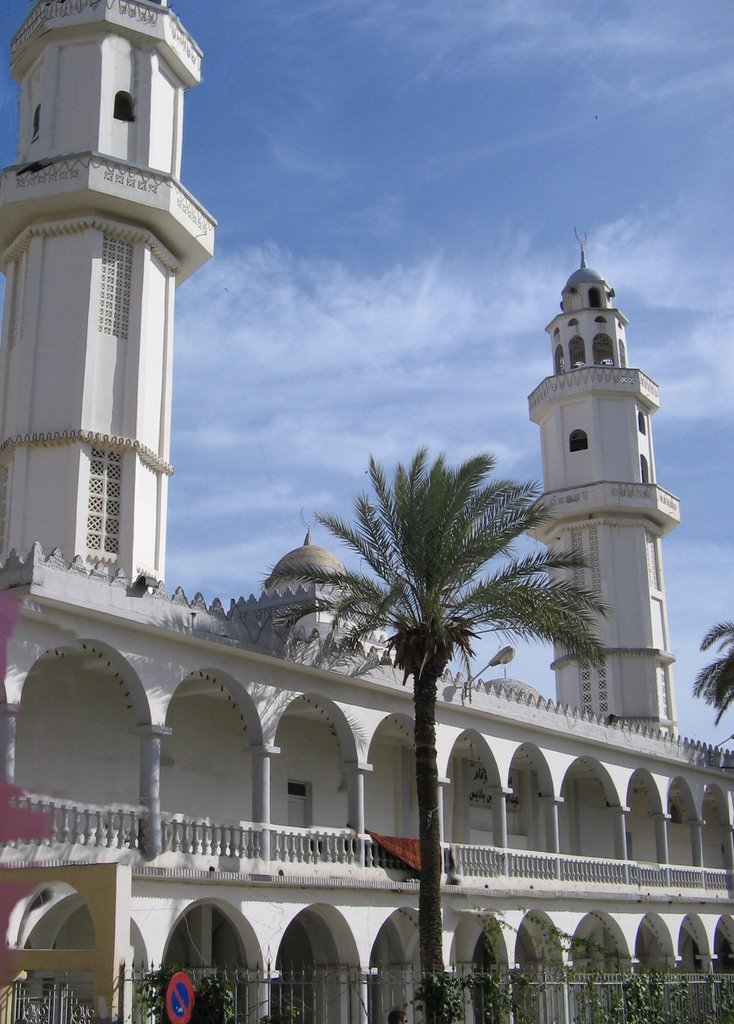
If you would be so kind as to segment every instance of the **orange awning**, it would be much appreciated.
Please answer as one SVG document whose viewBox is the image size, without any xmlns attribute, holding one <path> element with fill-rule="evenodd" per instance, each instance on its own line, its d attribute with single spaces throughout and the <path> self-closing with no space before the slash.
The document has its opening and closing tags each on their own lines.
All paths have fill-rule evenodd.
<svg viewBox="0 0 734 1024">
<path fill-rule="evenodd" d="M 410 868 L 419 871 L 421 866 L 419 840 L 417 839 L 382 835 L 366 828 L 366 833 L 388 853 L 404 862 Z"/>
</svg>

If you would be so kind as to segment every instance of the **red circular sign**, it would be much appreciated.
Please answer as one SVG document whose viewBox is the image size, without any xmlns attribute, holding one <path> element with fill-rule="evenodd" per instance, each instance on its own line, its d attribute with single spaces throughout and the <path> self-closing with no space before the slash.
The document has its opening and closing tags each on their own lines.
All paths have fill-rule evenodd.
<svg viewBox="0 0 734 1024">
<path fill-rule="evenodd" d="M 180 971 L 173 974 L 166 989 L 166 1009 L 169 1021 L 173 1024 L 189 1024 L 192 1015 L 194 1000 L 193 984 L 190 977 L 187 973 Z"/>
</svg>

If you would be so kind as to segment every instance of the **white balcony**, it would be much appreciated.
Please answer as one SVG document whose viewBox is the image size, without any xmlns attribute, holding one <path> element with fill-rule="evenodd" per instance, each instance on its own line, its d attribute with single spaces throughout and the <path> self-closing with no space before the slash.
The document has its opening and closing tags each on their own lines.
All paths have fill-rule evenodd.
<svg viewBox="0 0 734 1024">
<path fill-rule="evenodd" d="M 163 851 L 150 865 L 157 869 L 211 871 L 260 876 L 264 881 L 276 876 L 287 885 L 289 878 L 303 885 L 305 878 L 339 880 L 340 886 L 389 886 L 415 884 L 415 874 L 371 839 L 348 829 L 269 827 L 251 823 L 223 823 L 163 815 Z M 444 844 L 448 886 L 453 892 L 489 888 L 494 896 L 521 892 L 529 897 L 549 892 L 596 892 L 602 898 L 641 898 L 651 894 L 673 901 L 690 899 L 693 892 L 701 899 L 732 898 L 734 878 L 728 870 L 699 866 L 651 863 L 477 845 Z M 17 797 L 16 806 L 36 812 L 35 826 L 46 821 L 46 836 L 6 841 L 0 859 L 5 866 L 20 862 L 27 866 L 29 848 L 35 848 L 34 861 L 96 862 L 122 859 L 143 867 L 142 841 L 145 825 L 145 809 L 129 807 L 108 808 L 54 801 L 42 796 Z"/>
<path fill-rule="evenodd" d="M 657 384 L 639 369 L 633 368 L 596 365 L 590 365 L 577 368 L 565 373 L 547 377 L 533 390 L 528 399 L 531 418 L 536 423 L 542 418 L 539 411 L 546 402 L 565 395 L 592 392 L 630 393 L 636 395 L 653 409 L 659 406 L 659 389 Z"/>
</svg>

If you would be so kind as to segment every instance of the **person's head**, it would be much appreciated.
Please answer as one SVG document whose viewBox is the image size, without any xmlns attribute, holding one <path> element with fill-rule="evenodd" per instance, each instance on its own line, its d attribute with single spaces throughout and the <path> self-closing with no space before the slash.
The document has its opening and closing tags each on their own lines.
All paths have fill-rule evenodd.
<svg viewBox="0 0 734 1024">
<path fill-rule="evenodd" d="M 388 1014 L 388 1024 L 407 1024 L 407 1015 L 405 1011 L 396 1007 Z"/>
</svg>

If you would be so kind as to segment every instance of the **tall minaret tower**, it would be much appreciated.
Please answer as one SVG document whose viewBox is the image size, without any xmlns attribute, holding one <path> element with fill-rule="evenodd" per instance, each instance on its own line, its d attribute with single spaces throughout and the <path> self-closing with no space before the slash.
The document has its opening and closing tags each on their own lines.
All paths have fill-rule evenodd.
<svg viewBox="0 0 734 1024">
<path fill-rule="evenodd" d="M 553 371 L 529 397 L 530 417 L 541 429 L 545 500 L 555 516 L 537 535 L 546 545 L 583 552 L 588 568 L 576 570 L 576 581 L 597 592 L 610 610 L 598 629 L 608 654 L 605 666 L 599 670 L 579 663 L 557 650 L 554 664 L 558 701 L 600 714 L 674 729 L 675 718 L 667 619 L 660 541 L 679 521 L 679 501 L 657 485 L 651 419 L 658 407 L 658 386 L 640 370 L 629 368 L 625 331 L 628 322 L 614 303 L 615 293 L 600 273 L 587 266 L 582 246 L 581 267 L 570 276 L 562 292 L 561 312 L 548 324 Z"/>
<path fill-rule="evenodd" d="M 21 89 L 17 164 L 0 176 L 0 265 L 7 278 L 0 358 L 0 559 L 13 549 L 24 554 L 37 540 L 47 552 L 57 547 L 68 560 L 78 555 L 88 564 L 101 563 L 111 573 L 163 577 L 169 461 L 174 288 L 209 258 L 213 249 L 214 221 L 179 182 L 184 91 L 200 81 L 201 52 L 163 0 L 81 0 L 46 3 L 37 3 L 11 43 L 11 70 Z"/>
</svg>

